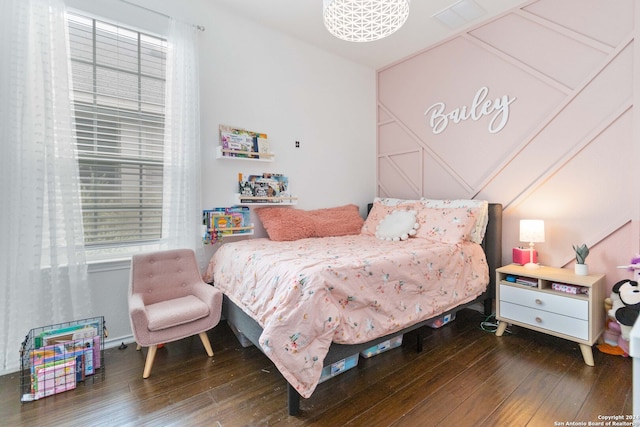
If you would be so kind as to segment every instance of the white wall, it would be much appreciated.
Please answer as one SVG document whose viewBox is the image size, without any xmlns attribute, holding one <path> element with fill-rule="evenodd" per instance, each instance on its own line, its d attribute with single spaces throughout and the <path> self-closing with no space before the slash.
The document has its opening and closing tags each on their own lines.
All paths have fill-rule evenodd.
<svg viewBox="0 0 640 427">
<path fill-rule="evenodd" d="M 238 173 L 278 172 L 289 176 L 292 192 L 299 197 L 298 208 L 307 209 L 336 206 L 351 203 L 359 205 L 363 214 L 367 203 L 375 197 L 376 139 L 375 71 L 287 37 L 278 32 L 231 14 L 208 1 L 134 0 L 138 4 L 207 28 L 200 36 L 202 180 L 203 184 L 202 198 L 203 208 L 228 205 L 233 202 Z M 92 265 L 89 272 L 95 315 L 104 315 L 110 334 L 107 343 L 114 346 L 131 340 L 126 298 L 129 270 L 127 261 L 109 264 Z M 221 123 L 267 133 L 276 157 L 275 163 L 256 163 L 248 161 L 216 160 L 214 150 L 218 142 L 218 127 Z M 77 9 L 91 9 L 104 16 L 159 33 L 166 31 L 166 19 L 116 0 L 71 0 Z M 300 148 L 294 148 L 295 141 L 300 141 Z M 214 247 L 207 247 L 207 253 L 211 254 Z"/>
</svg>

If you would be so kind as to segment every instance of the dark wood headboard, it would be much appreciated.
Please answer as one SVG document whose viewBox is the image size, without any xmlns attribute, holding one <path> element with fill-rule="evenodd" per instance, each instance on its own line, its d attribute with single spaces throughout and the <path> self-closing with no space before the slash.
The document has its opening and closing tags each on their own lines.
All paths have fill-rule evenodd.
<svg viewBox="0 0 640 427">
<path fill-rule="evenodd" d="M 495 299 L 496 269 L 502 266 L 502 205 L 497 203 L 490 203 L 488 209 L 489 218 L 485 235 L 482 245 L 486 255 L 488 264 L 490 281 L 487 290 L 491 299 Z"/>
</svg>

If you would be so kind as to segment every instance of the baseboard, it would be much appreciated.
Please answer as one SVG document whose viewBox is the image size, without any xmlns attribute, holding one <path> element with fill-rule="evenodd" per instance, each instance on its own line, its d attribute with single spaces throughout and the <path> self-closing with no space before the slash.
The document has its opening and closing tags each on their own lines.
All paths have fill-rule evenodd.
<svg viewBox="0 0 640 427">
<path fill-rule="evenodd" d="M 122 343 L 127 344 L 135 343 L 135 339 L 132 335 L 129 335 L 125 336 L 121 336 L 121 337 L 105 339 L 104 342 L 104 349 L 108 349 L 115 348 L 119 347 Z"/>
</svg>

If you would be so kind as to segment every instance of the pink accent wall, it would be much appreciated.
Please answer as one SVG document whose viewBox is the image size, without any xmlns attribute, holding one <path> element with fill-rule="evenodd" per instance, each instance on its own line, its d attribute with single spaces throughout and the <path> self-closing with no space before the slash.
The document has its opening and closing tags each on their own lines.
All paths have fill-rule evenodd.
<svg viewBox="0 0 640 427">
<path fill-rule="evenodd" d="M 608 286 L 631 275 L 615 266 L 628 263 L 639 250 L 639 218 L 640 193 L 633 184 L 640 155 L 636 126 L 640 117 L 633 107 L 639 92 L 640 78 L 632 72 L 640 67 L 638 48 L 634 46 L 640 0 L 541 0 L 530 2 L 378 71 L 377 82 L 378 127 L 377 194 L 383 197 L 479 198 L 504 205 L 503 263 L 511 263 L 511 247 L 525 244 L 518 240 L 518 220 L 525 218 L 545 219 L 546 242 L 537 244 L 541 264 L 572 268 L 573 244 L 587 243 L 592 249 L 588 261 L 591 272 L 606 272 Z M 430 125 L 432 109 L 426 112 L 435 103 L 445 103 L 443 114 L 449 115 L 448 125 L 437 134 Z M 495 115 L 494 129 L 505 109 L 491 110 L 502 105 L 497 100 L 510 99 L 508 120 L 501 130 L 491 133 L 490 124 Z M 477 92 L 484 87 L 489 90 L 475 109 L 473 102 Z M 456 120 L 455 111 L 468 116 L 467 120 Z M 489 105 L 485 114 L 481 114 L 485 101 Z"/>
</svg>

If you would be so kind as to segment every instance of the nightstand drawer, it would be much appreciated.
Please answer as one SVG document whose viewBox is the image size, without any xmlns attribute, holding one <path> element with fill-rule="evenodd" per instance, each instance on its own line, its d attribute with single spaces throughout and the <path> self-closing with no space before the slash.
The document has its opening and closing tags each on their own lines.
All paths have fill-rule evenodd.
<svg viewBox="0 0 640 427">
<path fill-rule="evenodd" d="M 500 303 L 505 301 L 537 310 L 541 310 L 566 316 L 585 320 L 589 320 L 589 304 L 588 300 L 582 300 L 568 296 L 556 295 L 531 289 L 519 288 L 507 285 L 500 285 Z"/>
<path fill-rule="evenodd" d="M 538 309 L 524 306 L 501 300 L 500 303 L 500 318 L 524 323 L 536 327 L 585 340 L 589 340 L 589 324 L 588 320 L 583 320 Z"/>
</svg>

